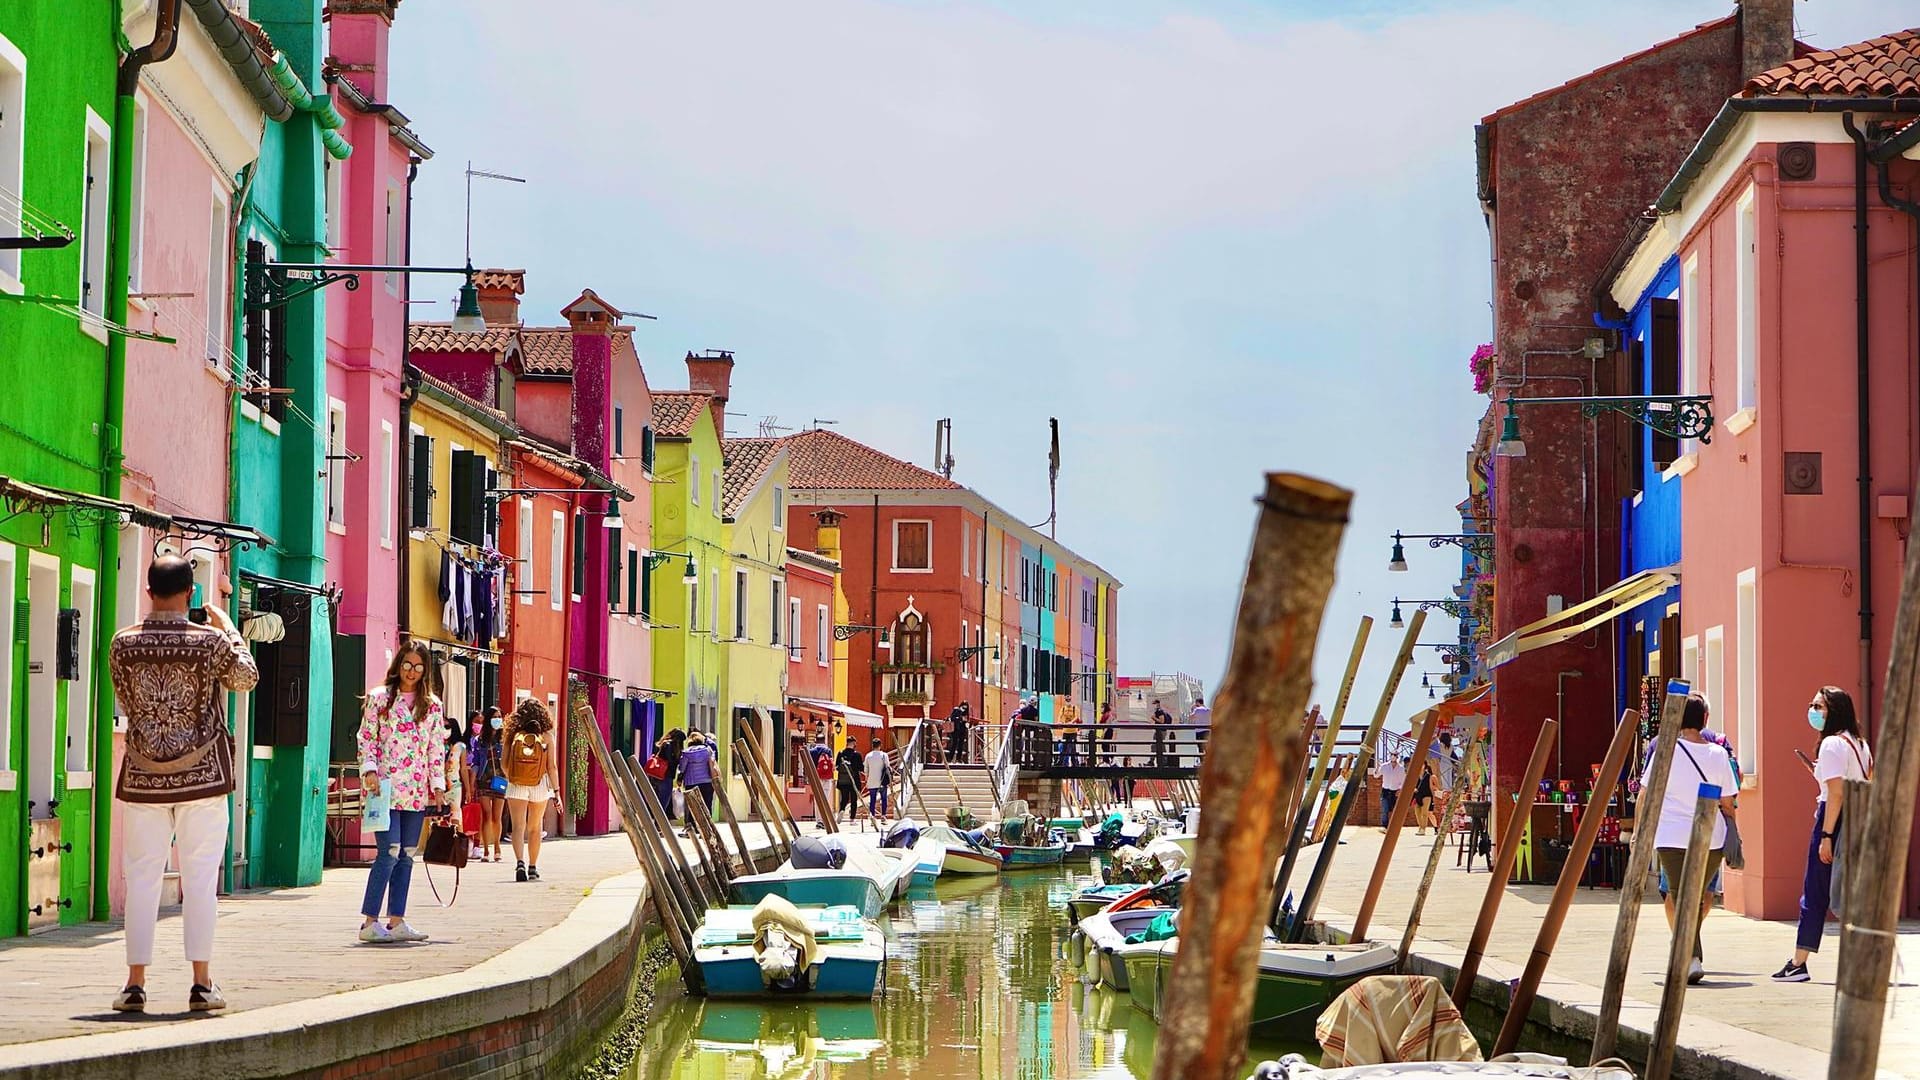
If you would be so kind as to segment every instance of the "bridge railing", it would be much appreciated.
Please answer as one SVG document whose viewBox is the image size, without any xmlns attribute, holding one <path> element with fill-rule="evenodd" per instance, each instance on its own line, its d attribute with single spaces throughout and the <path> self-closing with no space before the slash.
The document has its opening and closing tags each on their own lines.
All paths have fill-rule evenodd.
<svg viewBox="0 0 1920 1080">
<path fill-rule="evenodd" d="M 1018 721 L 1010 725 L 1001 755 L 1016 769 L 1031 771 L 1073 770 L 1077 772 L 1121 774 L 1132 772 L 1198 771 L 1210 725 L 1114 723 L 1110 725 L 1090 724 L 1052 724 Z"/>
</svg>

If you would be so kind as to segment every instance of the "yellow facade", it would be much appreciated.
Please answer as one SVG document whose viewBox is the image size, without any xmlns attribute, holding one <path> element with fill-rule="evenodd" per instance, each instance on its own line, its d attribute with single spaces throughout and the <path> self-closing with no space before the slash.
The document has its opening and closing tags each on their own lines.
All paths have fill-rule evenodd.
<svg viewBox="0 0 1920 1080">
<path fill-rule="evenodd" d="M 787 459 L 780 451 L 757 479 L 729 476 L 727 489 L 745 488 L 744 496 L 727 498 L 734 513 L 723 517 L 722 533 L 727 559 L 721 633 L 725 641 L 724 705 L 736 723 L 752 723 L 764 750 L 775 757 L 776 772 L 785 749 L 786 736 L 758 717 L 784 711 L 789 656 L 784 499 L 788 483 Z M 732 726 L 723 726 L 723 732 L 730 737 Z"/>
</svg>

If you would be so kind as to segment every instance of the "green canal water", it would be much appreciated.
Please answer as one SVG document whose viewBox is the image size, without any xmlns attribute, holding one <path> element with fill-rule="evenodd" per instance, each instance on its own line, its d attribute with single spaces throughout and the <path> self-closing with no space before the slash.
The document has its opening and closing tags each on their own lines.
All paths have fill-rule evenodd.
<svg viewBox="0 0 1920 1080">
<path fill-rule="evenodd" d="M 863 1080 L 902 1077 L 1046 1080 L 1123 1080 L 1150 1076 L 1156 1027 L 1122 995 L 1085 986 L 1061 953 L 1069 934 L 1063 904 L 1085 873 L 1071 869 L 1026 871 L 982 878 L 944 878 L 931 890 L 917 890 L 883 922 L 889 949 L 885 990 L 870 1002 L 809 1004 L 717 1002 L 691 998 L 664 984 L 629 1076 L 640 1080 L 798 1080 L 804 1078 Z M 1311 1054 L 1318 1048 L 1254 1044 L 1250 1062 L 1292 1051 Z"/>
</svg>

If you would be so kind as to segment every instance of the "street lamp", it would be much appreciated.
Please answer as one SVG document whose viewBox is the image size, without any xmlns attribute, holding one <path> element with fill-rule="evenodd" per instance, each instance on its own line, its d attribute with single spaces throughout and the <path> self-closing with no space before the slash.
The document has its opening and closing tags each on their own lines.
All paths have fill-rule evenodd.
<svg viewBox="0 0 1920 1080">
<path fill-rule="evenodd" d="M 1396 531 L 1392 548 L 1389 565 L 1389 572 L 1406 572 L 1408 568 L 1402 541 L 1402 534 Z M 1395 627 L 1400 627 L 1400 623 L 1396 620 Z"/>
<path fill-rule="evenodd" d="M 1495 450 L 1495 455 L 1499 457 L 1521 458 L 1526 456 L 1526 447 L 1520 436 L 1516 414 L 1514 410 L 1513 400 L 1510 396 L 1506 401 L 1506 411 L 1502 424 L 1501 436 Z"/>
<path fill-rule="evenodd" d="M 1426 540 L 1430 548 L 1437 549 L 1444 545 L 1457 546 L 1479 558 L 1485 558 L 1491 555 L 1494 535 L 1491 531 L 1446 534 L 1404 534 L 1397 531 L 1393 534 L 1393 543 L 1388 570 L 1392 572 L 1404 572 L 1408 569 L 1403 541 L 1407 539 Z"/>
<path fill-rule="evenodd" d="M 459 290 L 457 308 L 450 328 L 454 333 L 480 333 L 485 331 L 486 324 L 479 305 L 473 267 L 469 259 L 465 271 L 466 275 Z"/>
<path fill-rule="evenodd" d="M 644 555 L 646 572 L 650 573 L 666 562 L 679 556 L 675 553 L 655 550 L 649 550 Z M 681 581 L 683 585 L 698 584 L 698 571 L 691 553 L 684 555 L 686 562 Z"/>
<path fill-rule="evenodd" d="M 1457 619 L 1465 618 L 1468 608 L 1465 603 L 1457 599 L 1447 599 L 1404 601 L 1396 597 L 1393 601 L 1390 624 L 1392 629 L 1401 629 L 1405 627 L 1400 607 L 1403 603 L 1413 605 L 1422 610 L 1440 610 L 1449 617 Z"/>
<path fill-rule="evenodd" d="M 1509 395 L 1504 401 L 1506 408 L 1500 440 L 1495 449 L 1496 456 L 1514 458 L 1527 456 L 1518 428 L 1515 405 L 1578 405 L 1583 418 L 1593 419 L 1605 412 L 1618 413 L 1660 434 L 1677 439 L 1697 439 L 1704 444 L 1711 441 L 1713 418 L 1710 395 L 1659 395 L 1560 397 L 1516 397 Z"/>
</svg>

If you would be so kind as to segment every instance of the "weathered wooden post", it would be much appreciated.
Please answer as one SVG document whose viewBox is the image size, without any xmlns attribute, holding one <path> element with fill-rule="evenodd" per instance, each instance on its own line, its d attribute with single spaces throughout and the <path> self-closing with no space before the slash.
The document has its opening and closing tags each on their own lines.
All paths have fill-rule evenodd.
<svg viewBox="0 0 1920 1080">
<path fill-rule="evenodd" d="M 1297 805 L 1279 871 L 1276 876 L 1269 924 L 1277 924 L 1290 879 L 1314 816 L 1314 803 L 1325 779 L 1339 731 L 1351 694 L 1373 621 L 1369 615 L 1361 617 L 1338 695 L 1328 721 L 1327 732 L 1315 760 L 1311 776 L 1298 794 Z M 1310 740 L 1314 730 L 1309 722 L 1303 737 Z"/>
<path fill-rule="evenodd" d="M 1646 1080 L 1666 1080 L 1670 1076 L 1694 947 L 1705 890 L 1708 854 L 1715 829 L 1721 791 L 1717 786 L 1700 784 L 1680 881 L 1668 882 L 1676 903 L 1673 937 L 1657 1021 L 1647 1061 Z"/>
<path fill-rule="evenodd" d="M 833 809 L 826 799 L 826 791 L 810 758 L 805 772 L 808 779 L 809 789 L 816 808 L 815 820 L 829 834 L 839 833 L 839 829 L 835 813 Z"/>
<path fill-rule="evenodd" d="M 621 813 L 621 823 L 648 882 L 648 897 L 660 919 L 663 935 L 682 970 L 683 979 L 690 991 L 703 993 L 704 987 L 699 968 L 692 963 L 691 927 L 684 922 L 684 912 L 669 871 L 657 860 L 641 829 L 641 813 L 628 786 L 613 769 L 610 760 L 613 756 L 603 742 L 597 725 L 585 725 L 592 733 L 588 741 L 589 749 L 607 780 Z"/>
<path fill-rule="evenodd" d="M 1829 1080 L 1866 1080 L 1875 1074 L 1880 1051 L 1887 993 L 1891 975 L 1902 875 L 1879 871 L 1903 862 L 1915 813 L 1916 788 L 1920 786 L 1920 739 L 1914 735 L 1920 712 L 1920 544 L 1908 543 L 1892 640 L 1872 784 L 1849 783 L 1843 809 L 1843 834 L 1848 848 L 1843 858 L 1845 908 L 1841 925 Z"/>
<path fill-rule="evenodd" d="M 739 820 L 731 804 L 724 785 L 716 785 L 714 796 L 738 848 L 743 865 L 749 874 L 756 874 L 760 872 Z"/>
<path fill-rule="evenodd" d="M 1617 917 L 1590 1062 L 1596 1064 L 1614 1056 L 1630 957 L 1642 905 L 1645 885 L 1655 854 L 1658 819 L 1690 686 L 1683 680 L 1670 680 L 1662 708 L 1661 722 L 1653 759 L 1636 803 L 1635 834 L 1622 884 Z"/>
<path fill-rule="evenodd" d="M 762 790 L 758 776 L 750 761 L 750 752 L 744 739 L 737 739 L 735 746 L 742 768 L 742 780 L 749 796 L 751 806 L 757 812 L 769 834 L 774 838 L 777 851 L 784 851 L 783 858 L 792 858 L 791 841 L 778 814 L 769 804 L 771 796 Z"/>
<path fill-rule="evenodd" d="M 1537 787 L 1555 743 L 1556 721 L 1547 718 L 1543 723 L 1511 816 L 1506 823 L 1485 896 L 1451 995 L 1456 1007 L 1464 1012 L 1498 910 L 1508 884 L 1514 862 L 1537 795 Z"/>
<path fill-rule="evenodd" d="M 724 893 L 715 896 L 709 892 L 707 885 L 693 868 L 673 829 L 665 808 L 661 807 L 650 785 L 637 789 L 640 806 L 653 828 L 655 840 L 665 859 L 680 876 L 694 913 L 691 924 L 696 926 L 704 909 L 710 904 L 725 904 Z"/>
<path fill-rule="evenodd" d="M 751 758 L 778 813 L 788 828 L 789 837 L 797 839 L 800 835 L 799 826 L 784 798 L 785 782 L 775 773 L 771 756 L 759 741 L 754 724 L 736 724 L 751 748 Z M 763 707 L 755 706 L 752 713 L 772 727 L 771 717 Z"/>
<path fill-rule="evenodd" d="M 1187 927 L 1167 987 L 1153 1074 L 1159 1080 L 1237 1080 L 1245 1055 L 1271 871 L 1279 854 L 1281 835 L 1275 808 L 1284 802 L 1283 785 L 1295 774 L 1305 745 L 1296 721 L 1310 694 L 1312 656 L 1352 493 L 1324 482 L 1292 474 L 1268 474 L 1244 583 L 1230 663 L 1217 700 L 1211 748 L 1202 765 L 1205 798 L 1182 922 Z"/>
<path fill-rule="evenodd" d="M 1411 809 L 1412 801 L 1403 785 L 1402 797 L 1398 799 L 1390 819 L 1384 823 L 1385 831 L 1376 864 L 1351 932 L 1352 939 L 1356 941 L 1364 940 L 1396 846 L 1398 836 Z M 1427 709 L 1417 739 L 1412 761 L 1417 767 L 1424 763 L 1438 724 L 1439 714 L 1436 709 Z"/>
<path fill-rule="evenodd" d="M 1421 921 L 1425 903 L 1436 875 L 1440 860 L 1446 846 L 1445 840 L 1463 794 L 1465 783 L 1458 780 L 1449 790 L 1448 798 L 1443 810 L 1442 825 L 1432 844 L 1421 882 L 1415 894 L 1399 949 L 1398 968 L 1404 972 L 1414 939 Z"/>
<path fill-rule="evenodd" d="M 1625 710 L 1605 758 L 1588 807 L 1581 821 L 1542 922 L 1526 968 L 1513 996 L 1493 1050 L 1494 1057 L 1514 1051 L 1537 991 L 1591 853 L 1615 787 L 1632 748 L 1640 717 L 1636 710 Z"/>
</svg>

